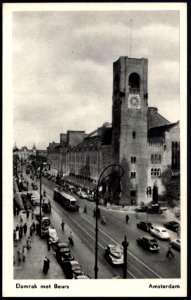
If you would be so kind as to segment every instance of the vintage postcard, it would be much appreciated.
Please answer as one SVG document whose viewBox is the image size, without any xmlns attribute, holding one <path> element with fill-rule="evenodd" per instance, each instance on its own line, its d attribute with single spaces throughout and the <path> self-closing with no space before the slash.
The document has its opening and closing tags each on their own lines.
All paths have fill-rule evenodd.
<svg viewBox="0 0 191 300">
<path fill-rule="evenodd" d="M 185 297 L 187 293 L 187 185 L 187 76 L 187 8 L 186 3 L 114 3 L 110 4 L 80 3 L 44 4 L 15 3 L 3 5 L 3 296 L 8 297 L 72 297 L 77 296 L 102 297 Z"/>
</svg>

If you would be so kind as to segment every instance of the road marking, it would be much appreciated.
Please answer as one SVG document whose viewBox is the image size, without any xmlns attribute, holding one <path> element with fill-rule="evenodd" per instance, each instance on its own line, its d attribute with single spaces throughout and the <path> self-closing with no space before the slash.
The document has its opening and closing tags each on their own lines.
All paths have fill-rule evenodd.
<svg viewBox="0 0 191 300">
<path fill-rule="evenodd" d="M 139 260 L 136 256 L 134 256 L 131 252 L 127 251 L 128 254 L 130 255 L 136 260 L 143 266 L 153 273 L 154 274 L 159 278 L 163 278 L 161 276 L 151 269 L 145 264 Z M 68 215 L 67 216 L 84 231 L 88 234 L 89 237 L 94 240 L 94 238 L 81 226 L 72 218 Z M 122 246 L 119 243 L 106 233 L 103 230 L 99 229 L 100 233 L 101 232 L 105 235 L 115 243 L 120 246 Z M 89 220 L 82 215 L 80 216 L 89 223 L 94 227 L 95 227 L 95 224 L 94 224 Z M 98 245 L 103 249 L 105 248 L 98 242 Z M 136 278 L 132 273 L 128 271 L 134 279 L 135 278 Z M 49 190 L 52 194 L 52 190 L 51 190 L 45 186 L 46 189 Z M 53 201 L 53 199 L 48 196 L 51 201 Z M 43 186 L 44 188 L 44 183 Z"/>
<path fill-rule="evenodd" d="M 142 265 L 145 267 L 159 278 L 163 278 L 161 276 L 151 269 L 145 264 L 139 260 L 136 256 L 134 256 L 131 252 L 127 251 L 128 254 L 130 255 Z M 100 229 L 98 230 L 100 231 L 104 234 L 110 239 L 118 245 L 121 246 L 119 243 L 106 233 Z M 82 219 L 83 218 L 93 226 L 95 225 L 87 219 L 82 215 Z"/>
</svg>

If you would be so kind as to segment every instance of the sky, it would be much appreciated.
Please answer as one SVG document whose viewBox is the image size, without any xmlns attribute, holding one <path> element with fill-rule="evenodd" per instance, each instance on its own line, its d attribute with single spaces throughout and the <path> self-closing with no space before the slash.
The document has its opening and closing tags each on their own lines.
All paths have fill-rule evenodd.
<svg viewBox="0 0 191 300">
<path fill-rule="evenodd" d="M 112 110 L 112 97 L 113 63 L 121 56 L 130 56 L 136 58 L 148 58 L 148 104 L 158 108 L 158 112 L 170 121 L 175 122 L 180 119 L 179 112 L 180 85 L 179 78 L 179 11 L 70 11 L 50 12 L 34 11 L 28 12 L 13 12 L 12 39 L 12 53 L 14 120 L 14 142 L 19 147 L 26 145 L 30 149 L 35 142 L 37 149 L 46 149 L 50 141 L 59 142 L 59 133 L 65 133 L 69 130 L 84 130 L 88 134 L 106 122 L 111 122 Z M 132 48 L 130 54 L 130 39 Z"/>
</svg>

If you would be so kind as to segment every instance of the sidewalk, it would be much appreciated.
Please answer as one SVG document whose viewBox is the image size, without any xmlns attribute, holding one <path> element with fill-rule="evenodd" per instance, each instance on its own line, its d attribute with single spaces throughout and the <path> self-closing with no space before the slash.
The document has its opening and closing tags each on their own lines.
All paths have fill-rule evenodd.
<svg viewBox="0 0 191 300">
<path fill-rule="evenodd" d="M 31 248 L 32 249 L 28 250 L 25 262 L 17 262 L 17 251 L 20 246 L 21 250 L 23 245 L 26 245 L 26 241 L 29 235 L 29 228 L 34 220 L 34 222 L 37 223 L 37 221 L 31 218 L 31 212 L 28 220 L 25 213 L 21 213 L 23 219 L 22 226 L 26 221 L 27 227 L 27 233 L 23 236 L 21 241 L 15 242 L 14 249 L 15 262 L 14 267 L 14 279 L 64 279 L 65 277 L 64 273 L 53 254 L 53 250 L 48 251 L 47 246 L 46 240 L 38 238 L 40 237 L 34 233 L 31 238 L 32 243 L 31 244 Z M 45 275 L 42 271 L 44 259 L 46 255 L 50 260 L 50 267 L 48 272 L 49 273 Z M 14 217 L 14 228 L 21 225 L 20 220 L 20 215 Z"/>
</svg>

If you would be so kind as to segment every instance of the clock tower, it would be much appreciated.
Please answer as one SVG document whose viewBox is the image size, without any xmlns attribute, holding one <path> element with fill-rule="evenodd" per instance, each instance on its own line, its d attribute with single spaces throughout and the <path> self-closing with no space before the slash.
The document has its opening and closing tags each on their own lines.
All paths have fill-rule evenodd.
<svg viewBox="0 0 191 300">
<path fill-rule="evenodd" d="M 148 93 L 147 89 L 148 83 L 148 60 L 143 58 L 141 59 L 125 57 L 120 57 L 113 65 L 113 95 L 112 118 L 112 158 L 113 162 L 121 165 L 124 170 L 124 174 L 122 178 L 122 193 L 120 203 L 133 205 L 145 200 L 146 199 L 147 177 L 148 168 L 147 145 L 147 125 Z"/>
</svg>

